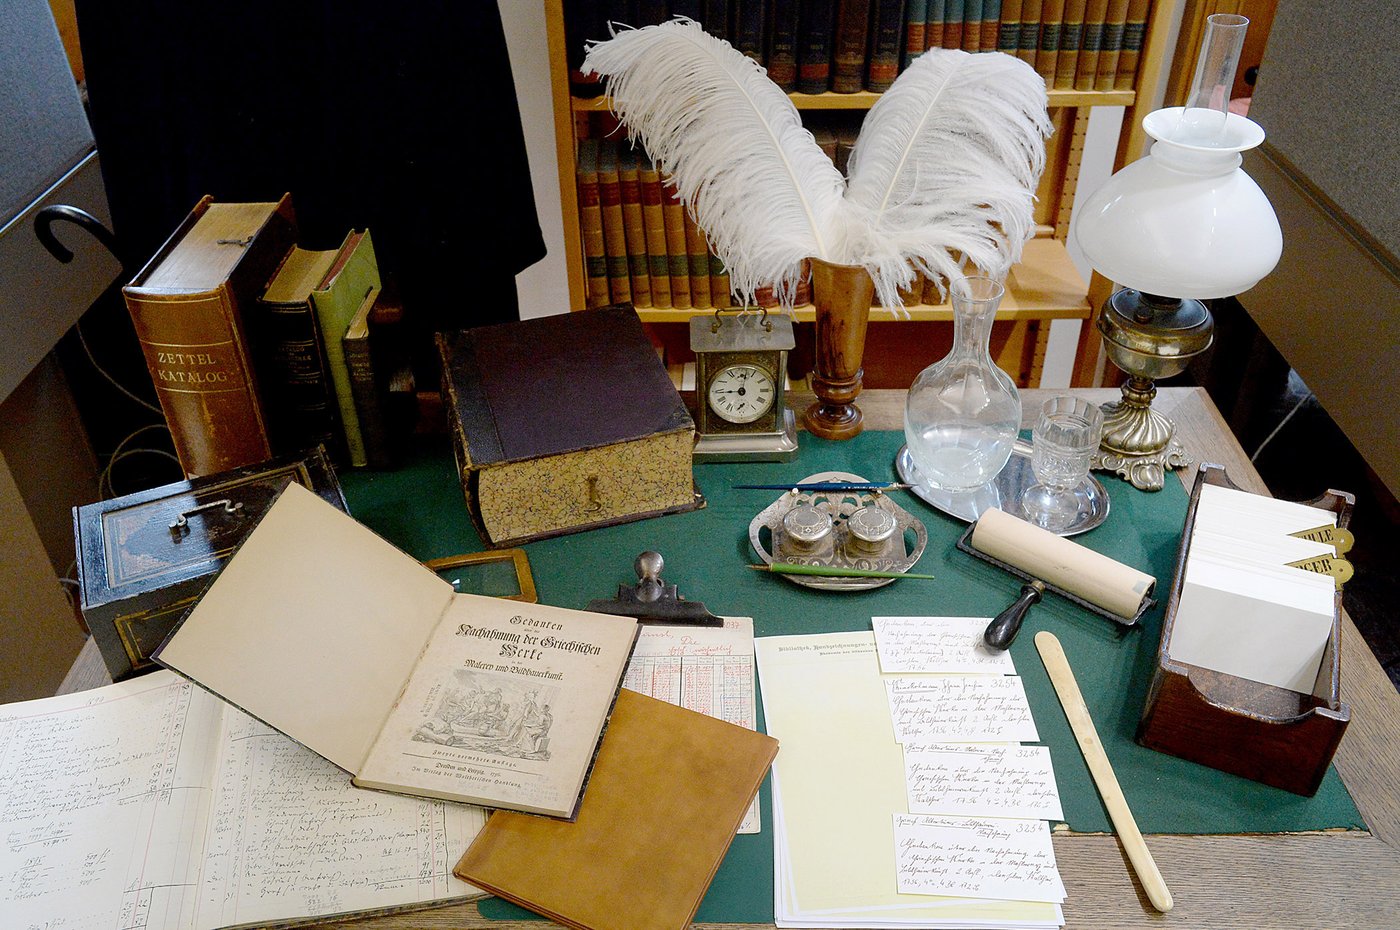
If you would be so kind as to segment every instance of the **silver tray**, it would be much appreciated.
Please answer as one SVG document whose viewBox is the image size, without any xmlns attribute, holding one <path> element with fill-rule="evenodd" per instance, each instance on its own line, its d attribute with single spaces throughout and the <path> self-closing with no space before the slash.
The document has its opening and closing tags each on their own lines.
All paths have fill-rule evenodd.
<svg viewBox="0 0 1400 930">
<path fill-rule="evenodd" d="M 991 483 L 976 491 L 957 494 L 932 488 L 924 481 L 906 446 L 902 446 L 896 456 L 895 467 L 901 481 L 913 485 L 910 491 L 930 505 L 960 520 L 973 523 L 987 509 L 998 508 L 1009 514 L 1023 517 L 1022 500 L 1025 491 L 1036 483 L 1031 464 L 1031 444 L 1018 438 L 1006 465 Z M 1070 536 L 1085 532 L 1101 525 L 1108 516 L 1110 503 L 1108 495 L 1102 484 L 1091 473 L 1073 492 L 1078 504 L 1076 519 L 1057 535 Z"/>
<path fill-rule="evenodd" d="M 759 513 L 749 524 L 749 539 L 756 554 L 766 565 L 778 561 L 886 571 L 907 572 L 916 564 L 927 546 L 927 530 L 918 519 L 883 493 L 853 490 L 836 492 L 787 492 Z M 793 506 L 809 503 L 827 512 L 833 519 L 833 551 L 818 556 L 786 551 L 784 545 L 783 517 Z M 844 554 L 845 519 L 864 505 L 878 507 L 896 518 L 897 531 L 888 541 L 885 552 L 853 559 Z M 892 578 L 839 577 L 781 574 L 782 578 L 796 585 L 827 591 L 862 591 L 881 587 L 899 579 Z M 866 478 L 850 473 L 831 471 L 807 476 L 798 483 L 829 481 L 867 482 Z M 766 526 L 774 552 L 770 553 L 763 543 L 761 532 Z M 906 545 L 906 535 L 912 532 L 916 540 L 912 548 Z"/>
</svg>

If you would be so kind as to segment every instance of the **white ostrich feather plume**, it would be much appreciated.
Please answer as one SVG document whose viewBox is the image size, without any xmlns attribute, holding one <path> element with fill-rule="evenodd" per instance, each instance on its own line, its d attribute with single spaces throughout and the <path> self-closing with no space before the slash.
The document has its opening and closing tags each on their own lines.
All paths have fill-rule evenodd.
<svg viewBox="0 0 1400 930">
<path fill-rule="evenodd" d="M 1002 278 L 1033 233 L 1033 193 L 1045 162 L 1044 139 L 1051 131 L 1043 79 L 1023 61 L 1002 54 L 933 49 L 918 58 L 868 112 L 851 157 L 849 185 L 802 124 L 797 108 L 758 65 L 690 20 L 680 20 L 623 32 L 590 47 L 582 68 L 605 76 L 614 113 L 668 176 L 729 271 L 734 289 L 750 301 L 759 286 L 772 285 L 785 306 L 791 306 L 803 258 L 865 266 L 885 307 L 902 308 L 898 292 L 920 270 L 935 278 L 962 273 L 950 252 L 958 252 L 984 273 Z"/>
<path fill-rule="evenodd" d="M 844 179 L 802 124 L 798 110 L 757 64 L 688 19 L 675 21 L 621 33 L 590 48 L 582 68 L 606 76 L 611 105 L 632 139 L 640 139 L 656 164 L 667 174 L 729 272 L 733 288 L 751 301 L 758 286 L 773 285 L 786 305 L 790 305 L 805 257 L 835 259 L 833 236 L 844 228 L 838 217 L 843 210 Z"/>
<path fill-rule="evenodd" d="M 912 263 L 936 280 L 961 273 L 949 252 L 960 252 L 981 271 L 999 280 L 1020 257 L 1023 243 L 1034 235 L 1033 193 L 1045 163 L 1044 138 L 1051 134 L 1044 80 L 1028 64 L 1013 56 L 936 49 L 919 56 L 878 100 L 864 120 L 848 166 L 849 243 L 859 262 L 869 269 L 885 306 L 898 301 L 897 289 L 913 281 Z"/>
</svg>

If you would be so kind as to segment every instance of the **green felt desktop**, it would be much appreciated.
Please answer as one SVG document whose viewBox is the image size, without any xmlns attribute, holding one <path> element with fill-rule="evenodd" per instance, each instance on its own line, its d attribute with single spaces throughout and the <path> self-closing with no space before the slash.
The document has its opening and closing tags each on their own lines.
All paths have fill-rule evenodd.
<svg viewBox="0 0 1400 930">
<path fill-rule="evenodd" d="M 526 546 L 541 603 L 581 609 L 591 599 L 614 596 L 619 584 L 636 582 L 632 561 L 645 549 L 660 551 L 666 560 L 663 579 L 718 614 L 753 617 L 756 636 L 869 630 L 871 616 L 993 616 L 1015 598 L 1022 582 L 953 548 L 965 525 L 902 491 L 898 502 L 926 524 L 930 544 L 914 571 L 937 574 L 935 581 L 900 581 L 863 593 L 814 592 L 783 577 L 750 570 L 749 522 L 777 493 L 733 490 L 735 484 L 789 482 L 823 471 L 846 471 L 873 481 L 897 481 L 892 462 L 904 438 L 900 432 L 867 432 L 850 441 L 832 442 L 802 434 L 798 460 L 783 464 L 701 464 L 695 468 L 696 481 L 708 504 L 704 509 L 536 542 Z M 1365 826 L 1335 769 L 1330 769 L 1316 797 L 1302 797 L 1141 747 L 1133 739 L 1156 657 L 1164 606 L 1159 602 L 1134 629 L 1122 627 L 1049 594 L 1032 612 L 1011 651 L 1043 743 L 1049 745 L 1067 824 L 1074 832 L 1111 832 L 1111 825 L 1031 639 L 1037 630 L 1050 629 L 1062 642 L 1137 823 L 1144 833 L 1270 833 Z M 341 477 L 351 514 L 420 560 L 482 549 L 468 517 L 446 445 L 418 450 L 397 472 L 348 472 Z M 1100 475 L 1112 503 L 1107 521 L 1074 541 L 1155 576 L 1161 593 L 1170 585 L 1188 497 L 1175 477 L 1158 493 L 1141 492 L 1115 477 Z M 763 833 L 737 836 L 696 917 L 701 922 L 768 922 L 772 920 L 772 820 L 768 784 L 761 793 Z M 493 898 L 482 903 L 483 915 L 521 918 L 529 913 Z"/>
</svg>

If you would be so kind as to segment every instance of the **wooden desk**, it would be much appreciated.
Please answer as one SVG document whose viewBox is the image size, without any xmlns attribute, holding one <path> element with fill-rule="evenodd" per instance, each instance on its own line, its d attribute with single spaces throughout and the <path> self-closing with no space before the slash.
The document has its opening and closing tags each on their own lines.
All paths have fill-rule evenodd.
<svg viewBox="0 0 1400 930">
<path fill-rule="evenodd" d="M 1070 930 L 1126 930 L 1133 927 L 1176 927 L 1184 930 L 1294 928 L 1400 928 L 1400 697 L 1349 618 L 1343 616 L 1342 697 L 1351 707 L 1352 721 L 1336 757 L 1337 768 L 1371 830 L 1259 835 L 1151 835 L 1147 842 L 1173 894 L 1176 908 L 1164 915 L 1152 911 L 1115 837 L 1108 835 L 1056 834 L 1055 851 L 1068 894 L 1063 911 Z M 1175 419 L 1182 442 L 1193 457 L 1226 465 L 1235 484 L 1265 494 L 1267 489 L 1204 392 L 1194 388 L 1160 388 L 1155 407 Z M 472 903 L 405 914 L 323 925 L 368 930 L 438 930 L 450 928 L 493 928 L 497 930 L 537 930 L 548 925 L 539 921 L 491 921 L 481 918 Z M 858 400 L 870 429 L 901 429 L 904 391 L 869 391 Z M 64 693 L 110 683 L 95 647 L 89 642 L 63 684 Z M 1022 391 L 1026 424 L 1050 391 Z M 1117 399 L 1118 390 L 1076 390 L 1097 403 Z M 724 930 L 764 925 L 704 924 L 696 926 Z M 811 397 L 793 396 L 793 409 L 804 409 Z M 1188 483 L 1194 472 L 1177 472 Z"/>
</svg>

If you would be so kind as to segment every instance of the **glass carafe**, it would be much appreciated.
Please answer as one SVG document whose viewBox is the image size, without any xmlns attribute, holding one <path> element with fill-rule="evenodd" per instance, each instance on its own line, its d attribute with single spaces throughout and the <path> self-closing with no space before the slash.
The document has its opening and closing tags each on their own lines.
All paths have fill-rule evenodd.
<svg viewBox="0 0 1400 930">
<path fill-rule="evenodd" d="M 992 361 L 989 349 L 992 322 L 1005 291 L 999 282 L 987 277 L 971 276 L 953 280 L 949 288 L 954 314 L 953 348 L 945 358 L 921 372 L 910 387 L 905 408 L 905 431 L 908 448 L 921 483 L 938 490 L 956 493 L 970 492 L 990 483 L 1010 458 L 1021 420 L 1021 402 L 1013 380 Z"/>
</svg>

